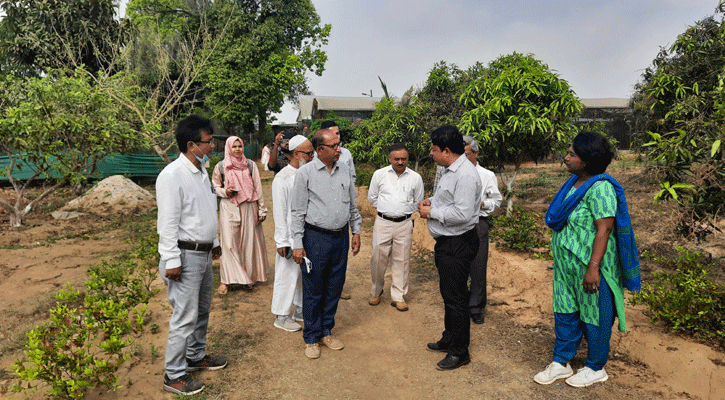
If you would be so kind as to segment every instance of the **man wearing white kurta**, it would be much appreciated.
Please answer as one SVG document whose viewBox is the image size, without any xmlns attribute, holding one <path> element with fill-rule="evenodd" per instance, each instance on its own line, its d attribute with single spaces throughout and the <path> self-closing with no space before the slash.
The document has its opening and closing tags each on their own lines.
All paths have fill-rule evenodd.
<svg viewBox="0 0 725 400">
<path fill-rule="evenodd" d="M 482 324 L 485 320 L 485 309 L 487 301 L 487 269 L 489 238 L 489 227 L 488 216 L 501 204 L 502 196 L 498 188 L 498 182 L 495 174 L 491 171 L 482 167 L 477 161 L 479 154 L 479 144 L 472 136 L 464 136 L 465 150 L 465 155 L 475 166 L 482 183 L 481 203 L 479 212 L 477 230 L 479 241 L 479 246 L 477 254 L 471 264 L 470 277 L 470 288 L 469 309 L 472 321 L 476 324 Z"/>
<path fill-rule="evenodd" d="M 291 193 L 295 177 L 299 167 L 312 159 L 313 150 L 311 142 L 301 135 L 296 135 L 289 142 L 289 164 L 276 174 L 272 184 L 273 200 L 273 211 L 275 226 L 274 238 L 276 243 L 277 253 L 275 261 L 275 275 L 271 312 L 277 316 L 274 326 L 281 329 L 292 332 L 300 330 L 302 326 L 297 323 L 303 321 L 302 310 L 302 291 L 301 270 L 298 264 L 292 259 L 291 206 Z M 294 316 L 290 317 L 290 309 L 293 303 L 295 307 Z"/>
<path fill-rule="evenodd" d="M 417 210 L 417 206 L 424 196 L 424 188 L 421 176 L 407 167 L 408 161 L 408 152 L 403 144 L 393 144 L 390 148 L 389 157 L 390 165 L 376 171 L 373 175 L 368 192 L 368 200 L 378 210 L 373 230 L 371 264 L 372 286 L 368 304 L 375 306 L 379 303 L 384 287 L 384 276 L 389 264 L 392 272 L 391 297 L 391 305 L 400 311 L 408 311 L 408 306 L 404 299 L 408 289 L 408 280 L 410 268 L 410 255 L 412 243 L 413 223 L 411 216 Z"/>
</svg>

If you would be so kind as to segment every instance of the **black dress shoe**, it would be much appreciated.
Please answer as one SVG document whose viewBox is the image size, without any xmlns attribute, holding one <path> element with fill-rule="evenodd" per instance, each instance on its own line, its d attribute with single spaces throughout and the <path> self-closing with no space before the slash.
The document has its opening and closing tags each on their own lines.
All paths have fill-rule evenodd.
<svg viewBox="0 0 725 400">
<path fill-rule="evenodd" d="M 437 370 L 452 370 L 462 366 L 470 363 L 470 355 L 466 355 L 465 357 L 461 357 L 455 356 L 448 354 L 444 359 L 437 363 Z"/>
<path fill-rule="evenodd" d="M 482 324 L 485 322 L 485 318 L 483 314 L 481 313 L 477 313 L 471 315 L 472 322 L 476 324 Z"/>
<path fill-rule="evenodd" d="M 448 349 L 447 345 L 440 344 L 440 342 L 433 342 L 427 344 L 427 349 L 430 351 L 447 353 Z"/>
</svg>

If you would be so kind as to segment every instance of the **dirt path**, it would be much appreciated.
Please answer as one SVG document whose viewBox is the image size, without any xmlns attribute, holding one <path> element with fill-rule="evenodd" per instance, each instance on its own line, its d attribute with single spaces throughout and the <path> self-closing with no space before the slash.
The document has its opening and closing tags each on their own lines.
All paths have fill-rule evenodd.
<svg viewBox="0 0 725 400">
<path fill-rule="evenodd" d="M 627 307 L 628 332 L 613 334 L 611 360 L 607 365 L 610 381 L 583 389 L 573 389 L 562 382 L 544 387 L 533 382 L 532 376 L 550 362 L 554 334 L 551 307 L 551 279 L 550 262 L 529 259 L 491 247 L 489 266 L 489 303 L 485 325 L 472 325 L 471 348 L 472 364 L 454 371 L 442 372 L 434 368 L 443 355 L 426 351 L 425 344 L 438 338 L 443 327 L 443 305 L 438 290 L 437 274 L 431 262 L 421 262 L 413 268 L 407 301 L 411 310 L 401 313 L 389 305 L 389 276 L 381 304 L 373 308 L 366 303 L 370 285 L 369 262 L 372 216 L 364 188 L 358 198 L 365 219 L 360 255 L 350 258 L 346 287 L 354 297 L 339 304 L 334 332 L 346 345 L 344 350 L 335 352 L 323 347 L 320 360 L 306 360 L 301 332 L 290 333 L 274 328 L 270 307 L 274 273 L 270 270 L 268 283 L 257 285 L 253 292 L 233 291 L 224 296 L 215 295 L 210 324 L 210 353 L 217 354 L 223 348 L 231 363 L 225 370 L 198 374 L 207 385 L 206 399 L 361 399 L 384 398 L 407 399 L 450 398 L 475 399 L 725 399 L 725 356 L 707 347 L 678 338 L 649 323 L 641 308 Z M 68 239 L 27 254 L 28 250 L 0 250 L 0 310 L 5 315 L 22 303 L 33 304 L 65 281 L 83 279 L 81 268 L 71 266 L 96 262 L 99 253 L 122 243 L 111 231 L 91 239 Z M 153 298 L 149 308 L 149 324 L 159 324 L 159 332 L 146 334 L 135 346 L 134 355 L 119 372 L 121 388 L 114 392 L 97 390 L 87 397 L 91 399 L 142 399 L 174 397 L 161 391 L 164 350 L 170 309 L 166 300 L 164 286 L 158 279 L 157 284 L 163 291 Z M 420 249 L 433 248 L 424 221 L 416 221 L 415 246 Z M 264 224 L 270 261 L 274 253 L 272 216 Z M 6 371 L 19 353 L 1 355 L 0 366 Z M 18 299 L 21 288 L 49 286 Z M 582 350 L 572 363 L 575 368 L 583 366 L 585 354 Z M 265 181 L 265 197 L 271 205 L 271 180 Z M 9 384 L 8 372 L 0 376 L 0 385 Z M 13 311 L 20 318 L 31 309 Z M 84 259 L 73 258 L 72 254 L 90 256 Z M 65 271 L 58 278 L 52 271 Z M 0 340 L 10 340 L 8 332 Z M 69 271 L 78 271 L 74 278 Z"/>
</svg>

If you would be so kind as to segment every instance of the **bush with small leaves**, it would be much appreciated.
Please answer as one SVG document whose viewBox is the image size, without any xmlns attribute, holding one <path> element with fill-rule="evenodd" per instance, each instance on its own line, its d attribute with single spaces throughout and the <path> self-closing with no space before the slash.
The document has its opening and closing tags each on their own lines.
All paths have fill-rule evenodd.
<svg viewBox="0 0 725 400">
<path fill-rule="evenodd" d="M 682 331 L 692 334 L 699 334 L 708 337 L 714 337 L 725 338 L 725 286 L 716 283 L 707 278 L 708 272 L 703 266 L 704 257 L 701 253 L 677 247 L 680 256 L 676 259 L 668 259 L 652 255 L 653 260 L 676 271 L 653 273 L 651 284 L 645 285 L 639 293 L 634 293 L 631 299 L 633 304 L 645 304 L 651 312 L 651 318 L 653 322 L 659 320 L 672 327 L 672 331 Z"/>
<path fill-rule="evenodd" d="M 538 213 L 529 214 L 519 206 L 514 205 L 513 212 L 509 215 L 502 215 L 495 218 L 493 222 L 493 228 L 490 233 L 499 246 L 521 251 L 528 251 L 549 246 L 549 242 L 545 236 L 546 228 L 541 224 L 542 218 Z"/>
</svg>

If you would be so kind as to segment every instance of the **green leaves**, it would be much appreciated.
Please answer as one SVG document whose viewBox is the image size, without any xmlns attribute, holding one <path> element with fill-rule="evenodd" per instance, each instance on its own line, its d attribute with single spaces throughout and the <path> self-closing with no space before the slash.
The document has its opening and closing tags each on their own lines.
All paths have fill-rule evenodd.
<svg viewBox="0 0 725 400">
<path fill-rule="evenodd" d="M 663 49 L 654 60 L 652 67 L 646 69 L 633 97 L 635 129 L 637 140 L 661 181 L 662 190 L 655 196 L 655 200 L 673 199 L 680 204 L 683 218 L 687 219 L 692 227 L 683 231 L 692 231 L 698 222 L 722 213 L 725 200 L 725 188 L 722 183 L 725 179 L 725 161 L 721 155 L 722 127 L 725 123 L 725 90 L 723 86 L 725 66 L 725 38 L 722 34 L 723 28 L 723 10 L 719 9 L 717 14 L 697 22 L 686 30 L 669 49 Z"/>
<path fill-rule="evenodd" d="M 725 338 L 725 287 L 712 281 L 708 277 L 708 271 L 702 266 L 707 260 L 701 253 L 689 251 L 683 248 L 676 248 L 679 254 L 677 259 L 668 259 L 661 257 L 653 257 L 654 261 L 661 263 L 668 271 L 664 272 L 653 273 L 653 279 L 651 284 L 643 286 L 641 291 L 632 295 L 632 304 L 645 304 L 652 312 L 651 318 L 653 322 L 659 320 L 663 321 L 671 327 L 673 331 L 682 331 L 692 334 L 699 334 L 709 337 L 716 337 Z"/>
<path fill-rule="evenodd" d="M 17 392 L 25 392 L 27 388 L 36 389 L 35 383 L 40 380 L 50 387 L 46 397 L 60 399 L 84 397 L 88 389 L 99 386 L 115 389 L 117 380 L 116 371 L 130 357 L 124 350 L 134 342 L 135 334 L 142 330 L 148 301 L 159 289 L 149 290 L 147 283 L 157 272 L 156 235 L 152 232 L 134 232 L 141 238 L 148 239 L 139 241 L 135 249 L 125 261 L 104 261 L 89 268 L 89 278 L 85 281 L 86 291 L 80 291 L 69 284 L 56 295 L 57 303 L 50 311 L 50 321 L 36 327 L 27 334 L 25 357 L 15 361 L 13 368 L 16 377 L 20 378 L 12 389 Z"/>
<path fill-rule="evenodd" d="M 462 116 L 459 126 L 463 131 L 473 135 L 480 141 L 483 148 L 491 152 L 506 162 L 511 162 L 517 165 L 527 156 L 536 160 L 548 155 L 556 146 L 557 142 L 568 142 L 574 127 L 572 117 L 582 110 L 583 106 L 569 88 L 568 84 L 544 64 L 532 56 L 513 53 L 492 61 L 481 78 L 472 82 L 462 91 L 461 102 L 470 107 Z"/>
</svg>

